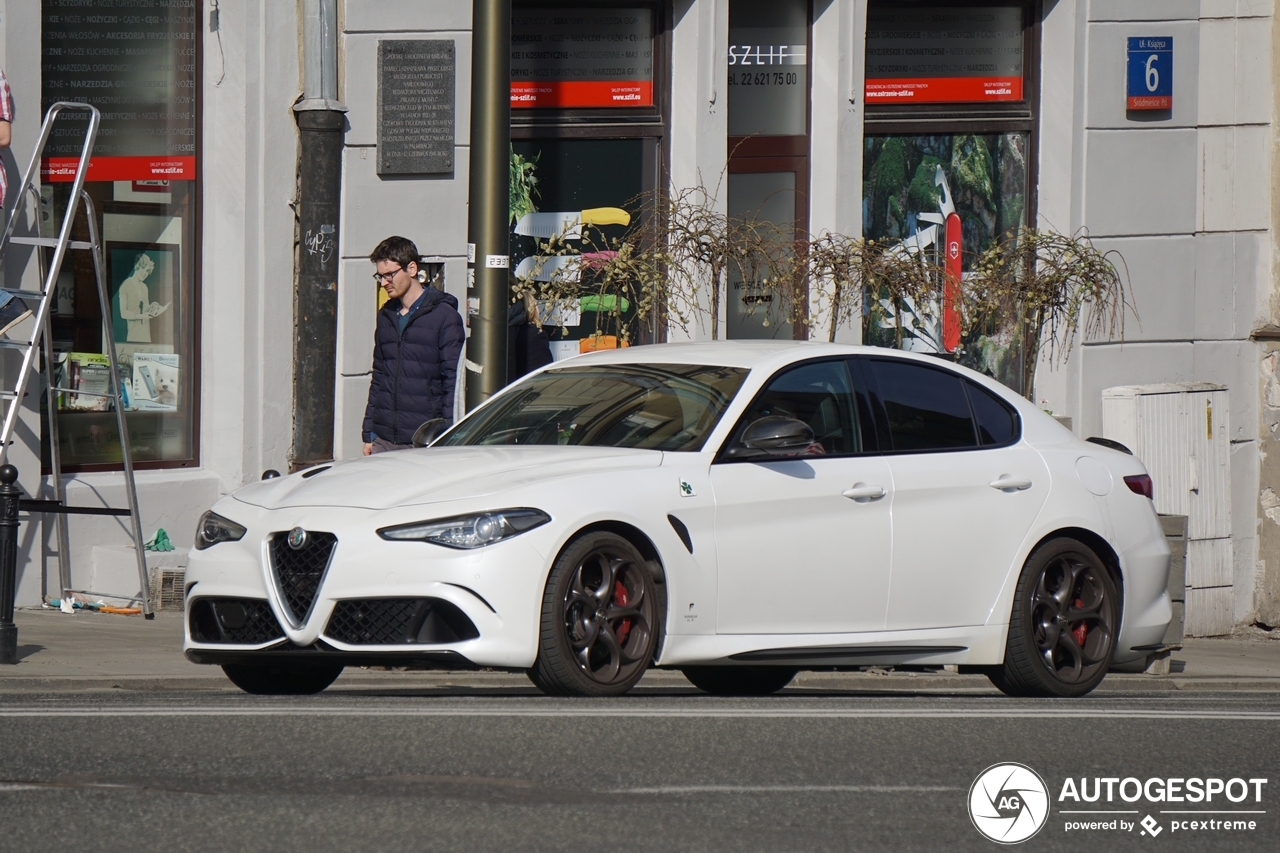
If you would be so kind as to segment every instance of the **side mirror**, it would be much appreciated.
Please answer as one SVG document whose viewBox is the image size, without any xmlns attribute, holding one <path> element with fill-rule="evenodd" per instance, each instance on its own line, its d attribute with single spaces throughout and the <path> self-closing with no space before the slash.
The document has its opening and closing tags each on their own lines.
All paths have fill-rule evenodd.
<svg viewBox="0 0 1280 853">
<path fill-rule="evenodd" d="M 814 441 L 814 431 L 804 422 L 796 419 L 779 416 L 768 416 L 755 421 L 748 426 L 742 437 L 741 446 L 747 450 L 757 452 L 738 455 L 750 455 L 765 454 L 773 456 L 790 456 L 804 452 Z"/>
<path fill-rule="evenodd" d="M 448 422 L 443 418 L 436 418 L 423 423 L 414 433 L 411 440 L 413 447 L 417 448 L 426 447 L 442 434 L 448 426 Z"/>
</svg>

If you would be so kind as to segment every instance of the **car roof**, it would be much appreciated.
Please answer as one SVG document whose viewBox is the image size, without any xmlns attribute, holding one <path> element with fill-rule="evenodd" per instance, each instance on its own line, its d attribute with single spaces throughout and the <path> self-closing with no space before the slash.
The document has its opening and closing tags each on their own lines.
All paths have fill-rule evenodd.
<svg viewBox="0 0 1280 853">
<path fill-rule="evenodd" d="M 704 364 L 748 368 L 788 361 L 793 358 L 812 358 L 828 352 L 834 356 L 872 350 L 876 348 L 808 341 L 738 340 L 719 340 L 715 341 L 665 343 L 591 352 L 554 363 L 553 368 L 567 365 L 656 363 L 675 364 Z"/>
</svg>

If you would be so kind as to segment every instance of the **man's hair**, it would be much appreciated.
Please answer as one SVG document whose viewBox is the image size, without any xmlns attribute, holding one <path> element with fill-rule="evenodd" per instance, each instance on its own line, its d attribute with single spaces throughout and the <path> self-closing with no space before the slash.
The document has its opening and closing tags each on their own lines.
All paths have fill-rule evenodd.
<svg viewBox="0 0 1280 853">
<path fill-rule="evenodd" d="M 411 240 L 398 236 L 392 236 L 383 240 L 373 251 L 369 257 L 370 261 L 376 264 L 383 261 L 390 261 L 396 263 L 402 268 L 407 268 L 410 263 L 420 263 L 420 256 L 416 246 Z"/>
</svg>

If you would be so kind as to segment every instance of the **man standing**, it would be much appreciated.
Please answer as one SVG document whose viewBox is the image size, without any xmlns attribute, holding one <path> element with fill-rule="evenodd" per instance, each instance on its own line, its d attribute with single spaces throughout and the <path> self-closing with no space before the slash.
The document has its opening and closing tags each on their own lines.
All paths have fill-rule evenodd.
<svg viewBox="0 0 1280 853">
<path fill-rule="evenodd" d="M 372 379 L 363 427 L 364 455 L 411 447 L 412 435 L 422 423 L 440 417 L 452 423 L 457 367 L 466 335 L 455 297 L 433 287 L 424 287 L 427 272 L 419 267 L 420 256 L 414 242 L 394 235 L 381 242 L 369 257 L 376 266 L 375 281 L 386 290 L 389 300 L 377 314 Z"/>
</svg>

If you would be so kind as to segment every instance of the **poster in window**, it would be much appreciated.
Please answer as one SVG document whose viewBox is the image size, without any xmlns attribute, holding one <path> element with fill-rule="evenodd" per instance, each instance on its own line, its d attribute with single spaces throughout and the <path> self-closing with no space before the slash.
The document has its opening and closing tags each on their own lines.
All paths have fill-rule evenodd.
<svg viewBox="0 0 1280 853">
<path fill-rule="evenodd" d="M 868 105 L 889 104 L 981 103 L 1019 101 L 1024 97 L 1024 59 L 1023 8 L 1016 6 L 910 6 L 876 3 L 868 12 L 866 47 L 865 100 Z"/>
<path fill-rule="evenodd" d="M 179 267 L 179 249 L 178 245 L 107 243 L 107 251 L 111 302 L 113 335 L 118 345 L 163 345 L 171 351 L 174 343 L 174 327 L 176 283 Z"/>
<path fill-rule="evenodd" d="M 613 8 L 531 7 L 512 11 L 510 108 L 629 108 L 654 106 L 652 9 L 644 8 Z"/>
<path fill-rule="evenodd" d="M 953 251 L 959 263 L 958 285 L 961 290 L 976 258 L 992 246 L 998 238 L 1026 226 L 1028 134 L 1021 132 L 1004 133 L 871 136 L 865 137 L 863 184 L 864 238 L 900 245 L 905 252 L 930 252 L 940 267 Z M 866 292 L 864 296 L 863 343 L 928 353 L 951 353 L 958 362 L 988 375 L 1021 392 L 1021 341 L 1016 340 L 1016 328 L 998 318 L 968 318 L 968 334 L 949 343 L 945 307 L 938 298 L 926 304 L 907 303 L 897 308 L 882 293 Z"/>
</svg>

